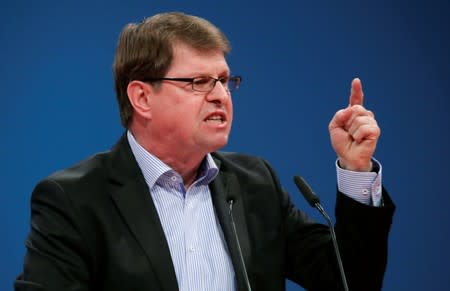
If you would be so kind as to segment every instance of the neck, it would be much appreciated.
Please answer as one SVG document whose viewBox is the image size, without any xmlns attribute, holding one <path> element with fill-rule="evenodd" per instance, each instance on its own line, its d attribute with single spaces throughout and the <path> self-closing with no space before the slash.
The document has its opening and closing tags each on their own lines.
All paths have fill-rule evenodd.
<svg viewBox="0 0 450 291">
<path fill-rule="evenodd" d="M 184 185 L 186 189 L 194 182 L 198 174 L 199 168 L 207 153 L 196 150 L 191 150 L 175 151 L 172 149 L 176 148 L 176 145 L 172 146 L 165 144 L 156 143 L 158 142 L 146 134 L 146 131 L 137 132 L 130 128 L 130 130 L 136 140 L 142 147 L 181 175 Z"/>
<path fill-rule="evenodd" d="M 148 151 L 152 153 L 182 176 L 184 185 L 186 189 L 194 182 L 197 177 L 200 166 L 202 162 L 205 157 L 205 155 L 194 158 L 190 155 L 185 155 L 182 157 L 179 155 L 165 155 L 167 156 L 155 154 L 152 150 Z"/>
</svg>

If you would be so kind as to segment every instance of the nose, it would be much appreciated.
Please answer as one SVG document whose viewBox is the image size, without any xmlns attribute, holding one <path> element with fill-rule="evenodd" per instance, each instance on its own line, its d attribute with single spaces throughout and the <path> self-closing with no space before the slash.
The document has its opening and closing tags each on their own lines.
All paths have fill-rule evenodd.
<svg viewBox="0 0 450 291">
<path fill-rule="evenodd" d="M 230 92 L 225 85 L 220 82 L 221 81 L 216 81 L 214 88 L 206 95 L 207 100 L 211 102 L 222 103 L 226 102 L 231 97 Z"/>
</svg>

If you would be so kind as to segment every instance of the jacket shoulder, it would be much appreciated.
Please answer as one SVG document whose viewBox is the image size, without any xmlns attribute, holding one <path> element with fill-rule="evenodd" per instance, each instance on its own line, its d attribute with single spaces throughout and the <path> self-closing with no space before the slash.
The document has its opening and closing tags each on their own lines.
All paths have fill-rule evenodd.
<svg viewBox="0 0 450 291">
<path fill-rule="evenodd" d="M 252 167 L 260 165 L 261 166 L 269 164 L 265 160 L 260 157 L 252 155 L 242 153 L 232 152 L 226 152 L 220 151 L 222 152 L 215 152 L 211 154 L 214 159 L 218 163 L 220 167 L 235 167 L 239 168 L 241 167 L 245 168 Z"/>
<path fill-rule="evenodd" d="M 212 156 L 216 162 L 221 172 L 225 172 L 232 173 L 239 176 L 252 180 L 252 178 L 259 180 L 262 179 L 267 181 L 267 179 L 277 179 L 274 171 L 268 162 L 264 159 L 260 157 L 252 155 L 240 153 L 230 152 L 213 152 Z"/>
<path fill-rule="evenodd" d="M 88 180 L 94 177 L 97 179 L 102 176 L 105 176 L 106 169 L 107 169 L 110 163 L 110 151 L 104 151 L 91 156 L 69 167 L 55 172 L 50 175 L 43 180 L 50 180 L 59 183 L 64 183 L 78 182 L 84 180 Z"/>
</svg>

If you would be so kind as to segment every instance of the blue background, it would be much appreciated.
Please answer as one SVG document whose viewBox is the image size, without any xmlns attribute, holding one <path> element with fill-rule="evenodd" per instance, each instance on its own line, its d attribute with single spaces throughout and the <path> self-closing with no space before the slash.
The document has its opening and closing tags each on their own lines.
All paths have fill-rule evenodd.
<svg viewBox="0 0 450 291">
<path fill-rule="evenodd" d="M 118 34 L 126 23 L 140 21 L 145 17 L 163 11 L 178 10 L 208 18 L 225 32 L 234 46 L 228 61 L 234 73 L 241 74 L 244 79 L 241 89 L 234 94 L 235 117 L 233 131 L 227 150 L 245 152 L 262 156 L 272 163 L 296 204 L 316 218 L 321 219 L 299 196 L 292 181 L 292 175 L 303 175 L 320 195 L 328 212 L 333 212 L 335 183 L 334 154 L 329 142 L 327 125 L 334 112 L 347 105 L 350 83 L 353 77 L 358 76 L 363 80 L 367 107 L 375 112 L 383 132 L 375 155 L 383 163 L 383 181 L 398 205 L 389 241 L 390 251 L 384 290 L 450 290 L 448 267 L 450 256 L 448 231 L 450 222 L 448 182 L 450 161 L 449 152 L 450 34 L 450 1 L 294 1 L 280 0 L 268 3 L 236 1 L 160 1 L 124 0 L 32 1 L 1 1 L 0 8 L 0 57 L 1 113 L 0 226 L 3 235 L 0 241 L 0 290 L 11 290 L 13 278 L 20 272 L 25 251 L 24 242 L 28 231 L 30 194 L 37 181 L 54 171 L 68 166 L 96 152 L 108 149 L 122 133 L 113 88 L 111 66 Z M 288 290 L 302 290 L 289 282 Z"/>
</svg>

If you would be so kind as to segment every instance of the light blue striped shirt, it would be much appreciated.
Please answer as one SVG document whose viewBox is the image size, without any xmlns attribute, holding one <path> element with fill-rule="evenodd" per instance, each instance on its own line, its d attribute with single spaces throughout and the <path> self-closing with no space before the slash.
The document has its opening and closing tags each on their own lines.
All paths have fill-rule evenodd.
<svg viewBox="0 0 450 291">
<path fill-rule="evenodd" d="M 218 290 L 231 291 L 236 290 L 235 274 L 224 237 L 212 203 L 211 195 L 208 185 L 218 174 L 218 169 L 211 156 L 207 155 L 200 168 L 200 172 L 197 179 L 189 188 L 185 189 L 182 178 L 179 174 L 138 144 L 130 132 L 127 132 L 128 138 L 131 148 L 148 186 L 162 225 L 169 248 L 180 291 Z"/>
<path fill-rule="evenodd" d="M 211 195 L 208 185 L 218 174 L 218 169 L 211 156 L 207 155 L 200 168 L 198 179 L 186 190 L 182 178 L 179 174 L 138 144 L 129 130 L 127 136 L 132 151 L 142 172 L 149 189 L 160 219 L 168 244 L 180 291 L 214 290 L 235 291 L 236 285 L 235 274 L 224 237 L 212 203 Z M 339 190 L 348 196 L 362 203 L 369 205 L 379 206 L 381 202 L 381 165 L 376 161 L 380 168 L 379 172 L 354 172 L 341 169 L 336 163 L 336 167 Z"/>
</svg>

